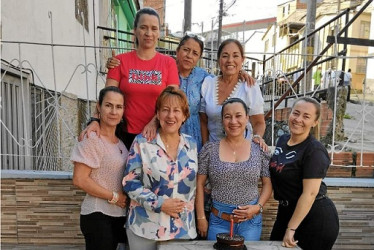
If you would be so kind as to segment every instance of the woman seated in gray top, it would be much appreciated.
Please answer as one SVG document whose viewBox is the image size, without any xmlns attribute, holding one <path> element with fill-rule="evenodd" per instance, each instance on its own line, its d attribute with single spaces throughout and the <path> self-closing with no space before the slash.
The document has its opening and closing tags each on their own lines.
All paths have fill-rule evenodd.
<svg viewBox="0 0 374 250">
<path fill-rule="evenodd" d="M 249 119 L 247 106 L 240 98 L 232 98 L 223 103 L 221 115 L 223 126 L 226 136 L 219 141 L 206 143 L 199 154 L 199 166 L 197 178 L 196 206 L 198 231 L 202 237 L 207 236 L 207 240 L 215 240 L 218 233 L 227 233 L 230 229 L 231 220 L 233 217 L 234 225 L 233 232 L 243 236 L 246 241 L 254 241 L 260 239 L 262 228 L 262 214 L 263 207 L 271 195 L 272 189 L 269 170 L 268 166 L 270 155 L 262 150 L 258 144 L 245 138 L 246 125 Z M 211 182 L 213 203 L 210 215 L 209 224 L 204 215 L 204 186 L 207 179 Z M 258 184 L 259 179 L 263 180 L 261 193 L 259 193 Z"/>
</svg>

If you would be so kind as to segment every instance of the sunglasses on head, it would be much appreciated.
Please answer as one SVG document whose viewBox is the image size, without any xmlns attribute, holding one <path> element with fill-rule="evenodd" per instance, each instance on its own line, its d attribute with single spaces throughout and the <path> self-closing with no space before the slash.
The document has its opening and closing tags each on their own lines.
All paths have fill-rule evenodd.
<svg viewBox="0 0 374 250">
<path fill-rule="evenodd" d="M 203 38 L 201 36 L 190 31 L 186 31 L 185 33 L 185 37 L 191 38 L 195 38 L 199 40 L 199 41 L 203 41 Z"/>
<path fill-rule="evenodd" d="M 311 97 L 319 103 L 321 103 L 321 102 L 320 98 L 316 97 L 317 96 L 313 96 Z"/>
</svg>

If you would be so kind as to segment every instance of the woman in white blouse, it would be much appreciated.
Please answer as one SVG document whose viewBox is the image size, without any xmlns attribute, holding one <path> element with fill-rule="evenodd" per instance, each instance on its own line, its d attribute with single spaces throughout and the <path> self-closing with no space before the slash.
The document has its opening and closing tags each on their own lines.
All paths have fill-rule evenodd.
<svg viewBox="0 0 374 250">
<path fill-rule="evenodd" d="M 221 119 L 221 115 L 222 103 L 226 100 L 230 98 L 236 97 L 241 99 L 245 102 L 249 109 L 250 123 L 248 126 L 252 131 L 246 134 L 247 139 L 252 135 L 255 142 L 262 144 L 263 140 L 261 139 L 265 131 L 265 124 L 263 108 L 264 103 L 259 85 L 248 86 L 245 82 L 240 81 L 239 75 L 244 61 L 244 50 L 240 42 L 234 39 L 227 39 L 220 44 L 217 57 L 222 75 L 212 77 L 210 76 L 206 77 L 202 85 L 201 93 L 202 97 L 200 111 L 202 138 L 203 144 L 209 141 L 218 141 L 224 137 L 224 134 Z"/>
</svg>

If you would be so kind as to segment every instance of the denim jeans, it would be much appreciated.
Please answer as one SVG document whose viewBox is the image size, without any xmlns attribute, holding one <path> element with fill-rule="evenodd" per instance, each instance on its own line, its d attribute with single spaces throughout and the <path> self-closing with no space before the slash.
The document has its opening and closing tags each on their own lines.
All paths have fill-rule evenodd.
<svg viewBox="0 0 374 250">
<path fill-rule="evenodd" d="M 252 219 L 239 223 L 234 223 L 234 227 L 233 234 L 237 234 L 243 236 L 245 239 L 245 241 L 256 241 L 260 240 L 262 229 L 262 214 L 259 214 Z M 216 216 L 212 213 L 210 215 L 208 233 L 207 240 L 216 240 L 216 235 L 219 233 L 230 233 L 230 222 L 222 219 L 220 217 Z M 233 210 L 237 208 L 237 206 L 228 204 L 221 203 L 213 200 L 213 207 L 217 209 L 221 213 L 226 213 L 231 214 Z M 257 199 L 250 202 L 251 205 L 257 204 Z"/>
</svg>

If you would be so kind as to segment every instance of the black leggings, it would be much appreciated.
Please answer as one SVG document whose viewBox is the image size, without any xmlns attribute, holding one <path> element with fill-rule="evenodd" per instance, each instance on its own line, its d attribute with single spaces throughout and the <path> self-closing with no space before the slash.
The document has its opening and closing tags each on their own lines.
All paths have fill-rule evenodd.
<svg viewBox="0 0 374 250">
<path fill-rule="evenodd" d="M 330 250 L 333 246 L 337 238 L 339 231 L 339 218 L 334 204 L 328 197 L 320 200 L 316 200 L 312 206 L 309 212 L 297 229 L 294 236 L 295 240 L 298 240 L 298 245 L 305 250 L 311 249 L 316 250 Z M 289 221 L 290 220 L 295 209 L 295 205 L 286 206 L 279 205 L 278 210 L 277 217 L 271 233 L 270 240 L 277 241 L 282 241 Z"/>
<path fill-rule="evenodd" d="M 89 214 L 80 216 L 80 224 L 81 230 L 85 238 L 86 250 L 116 250 L 118 243 L 124 243 L 126 240 L 126 232 L 124 226 L 127 217 L 112 217 L 104 214 L 100 212 L 96 212 Z"/>
</svg>

